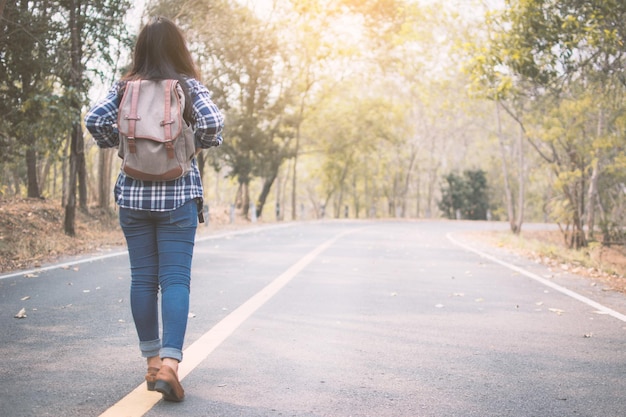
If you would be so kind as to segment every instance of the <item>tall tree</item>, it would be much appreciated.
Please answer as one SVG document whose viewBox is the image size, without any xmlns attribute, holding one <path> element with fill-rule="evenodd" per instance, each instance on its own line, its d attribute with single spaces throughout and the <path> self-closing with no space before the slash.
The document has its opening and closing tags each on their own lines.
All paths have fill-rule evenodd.
<svg viewBox="0 0 626 417">
<path fill-rule="evenodd" d="M 4 150 L 2 158 L 4 162 L 24 163 L 26 169 L 28 197 L 41 197 L 38 178 L 38 162 L 48 149 L 58 146 L 60 128 L 65 119 L 62 101 L 55 91 L 51 77 L 51 70 L 53 66 L 53 47 L 58 28 L 51 18 L 56 11 L 48 1 L 20 1 L 3 5 L 3 16 L 0 20 L 0 57 L 0 113 L 2 117 L 0 121 L 0 141 Z"/>
<path fill-rule="evenodd" d="M 293 130 L 290 126 L 293 122 L 284 111 L 291 97 L 289 93 L 290 79 L 283 76 L 289 67 L 274 29 L 270 23 L 263 21 L 248 8 L 232 1 L 223 0 L 209 3 L 199 2 L 180 3 L 169 0 L 154 1 L 150 7 L 152 13 L 164 14 L 173 18 L 182 26 L 187 29 L 188 39 L 198 58 L 207 83 L 214 94 L 214 100 L 227 114 L 227 125 L 224 133 L 228 139 L 217 151 L 230 169 L 228 175 L 236 179 L 239 186 L 236 203 L 242 214 L 247 217 L 250 206 L 250 184 L 254 178 L 261 177 L 264 182 L 260 195 L 256 202 L 257 215 L 261 215 L 269 189 L 276 178 L 282 162 L 292 155 Z"/>
<path fill-rule="evenodd" d="M 69 137 L 70 145 L 70 162 L 68 182 L 68 196 L 65 208 L 64 230 L 67 235 L 75 236 L 76 196 L 77 186 L 79 193 L 79 204 L 82 209 L 87 209 L 87 184 L 83 134 L 81 124 L 82 110 L 90 84 L 87 72 L 90 68 L 97 72 L 99 65 L 111 65 L 114 61 L 116 49 L 121 47 L 128 38 L 125 23 L 123 19 L 131 4 L 126 0 L 103 0 L 95 1 L 73 0 L 64 0 L 59 2 L 60 12 L 64 17 L 63 21 L 67 22 L 64 35 L 60 40 L 57 56 L 58 74 L 64 85 L 71 109 L 71 125 Z M 69 62 L 63 58 L 70 56 Z"/>
<path fill-rule="evenodd" d="M 482 71 L 478 79 L 491 82 L 495 99 L 528 97 L 527 104 L 533 105 L 523 114 L 509 110 L 509 114 L 519 122 L 530 145 L 554 171 L 555 185 L 564 200 L 559 214 L 568 213 L 558 218 L 565 224 L 564 232 L 571 247 L 585 246 L 588 239 L 585 232 L 585 220 L 592 219 L 596 204 L 588 204 L 585 199 L 590 195 L 596 200 L 598 180 L 603 164 L 599 165 L 593 161 L 604 160 L 608 155 L 593 143 L 597 133 L 598 120 L 595 115 L 606 120 L 615 120 L 617 113 L 606 119 L 606 108 L 620 108 L 612 104 L 596 103 L 603 110 L 598 113 L 595 105 L 589 106 L 589 94 L 598 97 L 622 97 L 613 93 L 623 87 L 626 31 L 626 5 L 620 1 L 597 2 L 590 0 L 570 0 L 564 1 L 526 0 L 522 1 L 507 1 L 507 6 L 493 21 L 494 35 L 489 42 L 488 52 L 477 56 L 475 61 L 488 71 Z M 593 129 L 583 121 L 569 116 L 571 110 L 576 114 L 594 115 Z M 608 127 L 609 136 L 615 137 L 613 127 Z"/>
</svg>

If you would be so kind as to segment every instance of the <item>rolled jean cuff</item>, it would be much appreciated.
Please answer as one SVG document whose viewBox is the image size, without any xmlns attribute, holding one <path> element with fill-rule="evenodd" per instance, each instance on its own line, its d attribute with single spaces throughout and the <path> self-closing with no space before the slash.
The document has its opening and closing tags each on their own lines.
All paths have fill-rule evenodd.
<svg viewBox="0 0 626 417">
<path fill-rule="evenodd" d="M 139 346 L 141 351 L 142 357 L 148 358 L 151 357 L 158 356 L 161 348 L 161 339 L 157 339 L 152 341 L 140 341 Z"/>
<path fill-rule="evenodd" d="M 169 358 L 177 360 L 182 363 L 182 359 L 183 355 L 181 350 L 179 349 L 169 347 L 165 347 L 160 350 L 160 355 L 161 359 L 165 358 Z"/>
</svg>

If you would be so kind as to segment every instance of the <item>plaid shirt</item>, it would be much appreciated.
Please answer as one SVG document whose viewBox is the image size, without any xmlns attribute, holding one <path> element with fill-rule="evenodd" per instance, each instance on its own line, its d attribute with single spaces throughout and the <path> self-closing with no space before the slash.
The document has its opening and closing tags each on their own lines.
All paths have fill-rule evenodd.
<svg viewBox="0 0 626 417">
<path fill-rule="evenodd" d="M 169 181 L 144 181 L 133 179 L 120 171 L 114 190 L 115 199 L 119 206 L 134 209 L 156 211 L 167 211 L 175 209 L 181 206 L 191 199 L 203 197 L 203 187 L 197 162 L 194 158 L 190 172 L 183 177 Z M 197 79 L 187 78 L 187 84 L 193 105 L 193 112 L 195 121 L 194 128 L 196 144 L 199 148 L 208 148 L 218 146 L 223 142 L 221 134 L 224 122 L 224 117 L 217 107 L 212 101 L 210 92 Z M 121 100 L 120 89 L 124 84 L 118 81 L 109 91 L 106 97 L 91 108 L 85 117 L 85 125 L 100 148 L 110 148 L 119 146 L 119 137 L 117 126 L 118 108 Z"/>
</svg>

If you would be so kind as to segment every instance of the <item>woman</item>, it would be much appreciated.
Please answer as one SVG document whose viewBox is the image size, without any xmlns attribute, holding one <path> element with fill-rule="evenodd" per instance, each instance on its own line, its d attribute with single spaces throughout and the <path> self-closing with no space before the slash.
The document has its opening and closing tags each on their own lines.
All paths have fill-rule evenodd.
<svg viewBox="0 0 626 417">
<path fill-rule="evenodd" d="M 196 200 L 203 197 L 203 189 L 197 163 L 194 159 L 190 173 L 175 180 L 162 182 L 136 180 L 120 172 L 114 190 L 115 198 L 119 208 L 120 224 L 127 242 L 131 269 L 131 308 L 142 356 L 147 358 L 148 371 L 145 377 L 148 389 L 161 392 L 166 401 L 183 401 L 184 391 L 178 379 L 178 365 L 182 358 L 182 347 L 186 329 L 189 306 L 190 274 L 198 211 Z M 120 101 L 127 81 L 138 79 L 178 79 L 186 97 L 185 120 L 194 127 L 196 146 L 200 148 L 219 146 L 222 142 L 223 116 L 210 98 L 210 93 L 198 80 L 198 73 L 181 31 L 172 21 L 162 17 L 152 19 L 140 32 L 135 46 L 132 68 L 121 80 L 114 84 L 106 97 L 92 108 L 85 117 L 85 124 L 100 148 L 118 147 L 119 141 L 116 123 Z M 161 291 L 161 308 L 163 335 L 159 338 L 158 295 L 159 287 Z"/>
</svg>

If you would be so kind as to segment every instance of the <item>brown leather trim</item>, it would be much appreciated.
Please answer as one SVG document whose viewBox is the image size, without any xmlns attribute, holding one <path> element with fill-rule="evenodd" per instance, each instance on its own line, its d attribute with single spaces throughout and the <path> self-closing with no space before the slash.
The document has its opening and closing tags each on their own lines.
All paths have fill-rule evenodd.
<svg viewBox="0 0 626 417">
<path fill-rule="evenodd" d="M 145 181 L 164 181 L 176 179 L 182 176 L 183 172 L 182 167 L 178 167 L 159 175 L 155 175 L 142 172 L 126 166 L 124 166 L 123 171 L 128 175 L 133 178 Z"/>
</svg>

